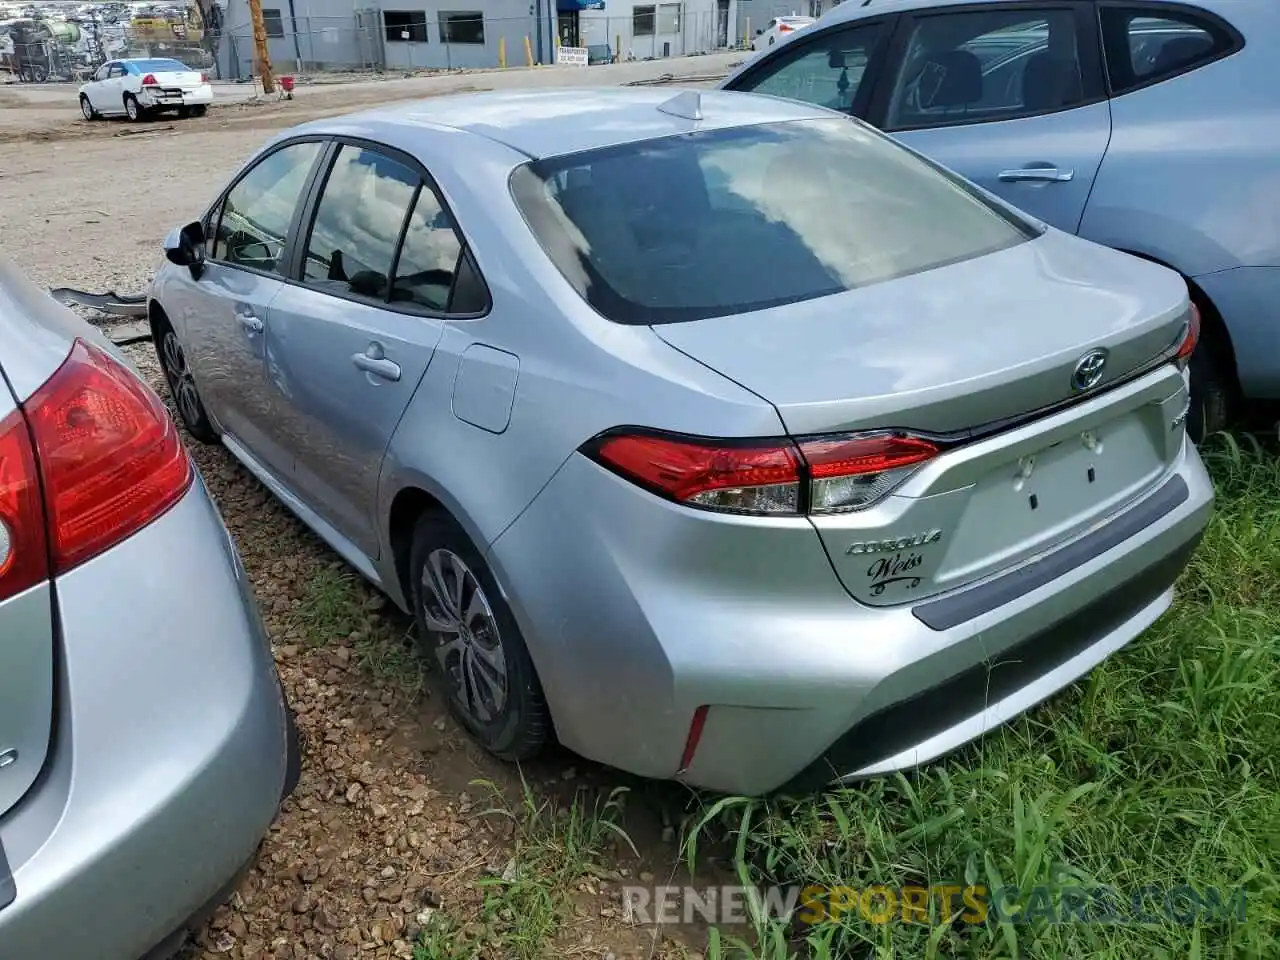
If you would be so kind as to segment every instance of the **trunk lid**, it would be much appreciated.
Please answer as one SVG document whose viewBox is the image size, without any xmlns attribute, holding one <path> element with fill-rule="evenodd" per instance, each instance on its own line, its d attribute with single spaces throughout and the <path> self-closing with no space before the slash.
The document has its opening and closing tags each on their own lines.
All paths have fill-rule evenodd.
<svg viewBox="0 0 1280 960">
<path fill-rule="evenodd" d="M 52 589 L 48 580 L 10 594 L 0 578 L 0 815 L 16 804 L 33 784 L 45 761 L 51 736 L 53 703 L 53 658 L 55 642 Z M 18 540 L 17 531 L 9 529 L 5 519 L 11 504 L 13 485 L 27 468 L 6 438 L 10 430 L 26 430 L 3 368 L 10 330 L 0 318 L 0 570 L 9 567 L 19 559 L 15 554 L 24 547 Z M 2 319 L 6 298 L 0 285 L 0 315 Z"/>
<path fill-rule="evenodd" d="M 996 254 L 817 300 L 746 314 L 653 328 L 666 342 L 772 402 L 792 437 L 884 429 L 948 435 L 957 445 L 921 467 L 887 497 L 864 510 L 811 517 L 841 580 L 856 599 L 874 605 L 913 602 L 985 577 L 1079 533 L 1157 485 L 1182 451 L 1187 390 L 1185 375 L 1170 363 L 1142 372 L 1179 345 L 1190 313 L 1185 283 L 1173 271 L 1053 231 Z M 1072 385 L 1083 357 L 1105 350 L 1101 378 L 1085 391 Z"/>
<path fill-rule="evenodd" d="M 203 84 L 202 74 L 195 71 L 165 71 L 152 73 L 159 87 L 170 89 L 179 89 L 190 92 L 195 90 Z"/>
</svg>

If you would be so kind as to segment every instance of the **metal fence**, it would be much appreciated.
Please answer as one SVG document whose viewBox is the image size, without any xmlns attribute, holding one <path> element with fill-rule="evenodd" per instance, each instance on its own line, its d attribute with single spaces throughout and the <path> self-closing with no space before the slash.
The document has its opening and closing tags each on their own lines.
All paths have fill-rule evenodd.
<svg viewBox="0 0 1280 960">
<path fill-rule="evenodd" d="M 174 57 L 195 69 L 215 72 L 216 56 L 221 40 L 216 31 L 205 31 L 197 38 L 153 30 L 138 30 L 122 25 L 109 28 L 97 25 L 84 25 L 77 30 L 73 40 L 58 36 L 10 35 L 0 39 L 0 71 L 6 71 L 20 82 L 81 82 L 89 78 L 105 60 L 128 57 Z"/>
<path fill-rule="evenodd" d="M 502 18 L 443 12 L 438 14 L 370 9 L 345 17 L 280 17 L 267 20 L 268 51 L 275 73 L 303 75 L 371 71 L 412 72 L 525 66 L 558 62 L 557 47 L 586 49 L 589 63 L 667 58 L 741 47 L 745 41 L 725 14 L 706 10 L 685 16 L 683 3 L 670 3 L 638 8 L 635 16 L 608 16 L 592 11 L 538 21 L 534 16 Z M 218 55 L 219 76 L 233 80 L 258 74 L 252 28 L 244 22 L 226 29 Z"/>
</svg>

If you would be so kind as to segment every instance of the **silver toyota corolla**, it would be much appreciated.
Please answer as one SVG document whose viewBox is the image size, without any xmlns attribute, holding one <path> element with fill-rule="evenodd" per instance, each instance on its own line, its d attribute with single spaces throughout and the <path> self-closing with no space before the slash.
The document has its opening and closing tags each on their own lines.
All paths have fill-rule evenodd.
<svg viewBox="0 0 1280 960">
<path fill-rule="evenodd" d="M 171 234 L 149 307 L 167 377 L 193 436 L 223 445 L 366 577 L 416 616 L 458 718 L 495 755 L 525 759 L 553 736 L 577 752 L 640 774 L 748 794 L 909 768 L 962 744 L 1069 684 L 1160 616 L 1211 512 L 1212 486 L 1186 433 L 1188 359 L 1199 323 L 1176 273 L 1044 227 L 863 125 L 814 106 L 740 93 L 614 89 L 446 97 L 308 124 L 280 134 L 251 159 L 196 222 Z"/>
<path fill-rule="evenodd" d="M 104 338 L 0 258 L 0 956 L 8 960 L 149 960 L 167 956 L 183 942 L 187 929 L 219 904 L 251 858 L 298 774 L 297 740 L 238 555 L 163 405 Z"/>
</svg>

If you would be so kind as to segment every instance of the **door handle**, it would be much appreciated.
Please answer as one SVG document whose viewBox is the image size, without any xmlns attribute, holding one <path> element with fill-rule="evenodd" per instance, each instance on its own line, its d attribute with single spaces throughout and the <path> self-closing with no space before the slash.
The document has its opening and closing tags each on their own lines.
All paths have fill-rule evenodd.
<svg viewBox="0 0 1280 960">
<path fill-rule="evenodd" d="M 998 175 L 999 180 L 1005 182 L 1070 182 L 1074 177 L 1074 170 L 1069 169 L 1065 170 L 1054 167 L 1030 167 L 1002 171 Z"/>
<path fill-rule="evenodd" d="M 264 326 L 263 322 L 258 318 L 250 314 L 238 314 L 237 318 L 242 327 L 251 334 L 259 333 L 263 330 Z"/>
<path fill-rule="evenodd" d="M 352 355 L 352 362 L 358 368 L 371 375 L 393 382 L 399 382 L 401 375 L 401 367 L 394 362 L 383 357 L 371 356 L 366 353 L 357 353 Z"/>
</svg>

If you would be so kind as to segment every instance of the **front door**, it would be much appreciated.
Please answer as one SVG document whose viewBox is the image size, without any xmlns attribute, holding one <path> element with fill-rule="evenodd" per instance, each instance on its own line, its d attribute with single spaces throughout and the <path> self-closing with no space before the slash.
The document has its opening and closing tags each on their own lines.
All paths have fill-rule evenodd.
<svg viewBox="0 0 1280 960">
<path fill-rule="evenodd" d="M 892 136 L 1045 222 L 1075 234 L 1111 135 L 1111 113 L 1105 92 L 1091 4 L 1045 2 L 1043 6 L 1020 3 L 903 16 L 868 116 Z"/>
<path fill-rule="evenodd" d="M 305 238 L 298 284 L 288 284 L 272 304 L 267 336 L 268 375 L 282 413 L 273 423 L 277 444 L 297 451 L 293 487 L 332 527 L 370 558 L 379 556 L 374 517 L 379 473 L 386 448 L 433 355 L 449 307 L 462 246 L 445 209 L 413 160 L 345 143 L 337 152 Z"/>
<path fill-rule="evenodd" d="M 577 11 L 559 13 L 557 17 L 559 40 L 561 46 L 571 48 L 579 47 L 579 15 Z"/>
<path fill-rule="evenodd" d="M 203 401 L 221 428 L 275 474 L 284 478 L 292 470 L 292 453 L 273 444 L 269 425 L 276 414 L 266 385 L 265 362 L 266 327 L 272 305 L 282 289 L 287 257 L 286 239 L 303 191 L 324 146 L 320 141 L 309 141 L 286 146 L 267 155 L 241 176 L 211 213 L 206 228 L 209 236 L 208 257 L 200 280 L 185 278 L 166 302 L 182 340 Z"/>
</svg>

